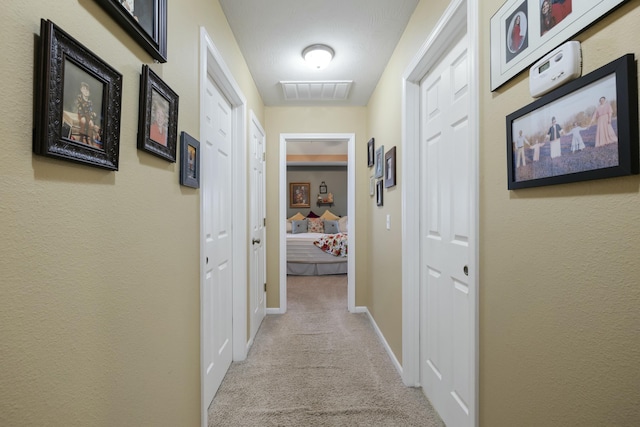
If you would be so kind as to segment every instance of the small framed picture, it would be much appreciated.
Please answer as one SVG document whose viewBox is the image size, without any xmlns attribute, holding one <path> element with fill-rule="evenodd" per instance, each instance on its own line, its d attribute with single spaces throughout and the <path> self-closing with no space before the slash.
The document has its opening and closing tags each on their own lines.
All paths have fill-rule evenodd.
<svg viewBox="0 0 640 427">
<path fill-rule="evenodd" d="M 370 177 L 369 186 L 370 196 L 374 196 L 375 195 L 376 185 L 376 181 L 374 176 L 373 175 Z"/>
<path fill-rule="evenodd" d="M 150 69 L 148 65 L 143 65 L 141 78 L 138 138 L 138 148 L 169 161 L 176 162 L 178 107 L 178 95 Z"/>
<path fill-rule="evenodd" d="M 122 75 L 49 20 L 41 20 L 40 52 L 35 111 L 35 132 L 33 144 L 34 153 L 45 156 L 72 161 L 111 170 L 118 170 L 122 84 Z"/>
<path fill-rule="evenodd" d="M 375 177 L 378 178 L 382 178 L 384 175 L 384 147 L 382 144 L 377 150 L 376 148 L 375 161 Z"/>
<path fill-rule="evenodd" d="M 396 148 L 394 145 L 385 155 L 385 173 L 384 184 L 385 188 L 392 187 L 396 185 Z"/>
<path fill-rule="evenodd" d="M 200 142 L 183 131 L 180 138 L 181 147 L 180 178 L 180 184 L 186 186 L 194 188 L 199 188 L 200 168 Z"/>
<path fill-rule="evenodd" d="M 367 158 L 368 164 L 367 162 L 368 167 L 373 167 L 375 162 L 375 157 L 374 138 L 371 138 L 367 143 Z"/>
<path fill-rule="evenodd" d="M 156 60 L 162 63 L 167 62 L 167 0 L 96 0 L 96 1 L 132 38 Z"/>
<path fill-rule="evenodd" d="M 628 54 L 598 69 L 555 90 L 532 103 L 507 116 L 507 154 L 508 186 L 510 190 L 522 188 L 614 177 L 638 173 L 639 166 L 638 127 L 638 96 L 636 63 L 632 54 Z"/>
<path fill-rule="evenodd" d="M 376 205 L 379 206 L 383 206 L 383 180 L 381 179 L 376 181 Z"/>
<path fill-rule="evenodd" d="M 290 183 L 290 208 L 310 208 L 310 183 Z"/>
</svg>

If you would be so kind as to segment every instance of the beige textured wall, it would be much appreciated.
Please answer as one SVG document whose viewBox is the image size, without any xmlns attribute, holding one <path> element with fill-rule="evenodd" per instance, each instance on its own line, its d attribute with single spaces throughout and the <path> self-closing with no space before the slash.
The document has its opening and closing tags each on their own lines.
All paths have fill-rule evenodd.
<svg viewBox="0 0 640 427">
<path fill-rule="evenodd" d="M 375 197 L 367 200 L 367 212 L 370 218 L 369 229 L 364 233 L 371 237 L 367 249 L 367 261 L 369 273 L 367 306 L 398 360 L 402 362 L 402 216 L 402 146 L 401 142 L 402 86 L 402 75 L 434 27 L 438 19 L 448 4 L 446 0 L 428 1 L 423 0 L 417 7 L 368 105 L 369 134 L 375 138 L 375 146 L 384 145 L 385 152 L 396 145 L 396 186 L 384 190 L 383 207 L 377 207 Z M 390 231 L 386 229 L 386 215 L 390 215 L 391 226 Z M 365 172 L 367 180 L 374 172 L 372 168 Z"/>
<path fill-rule="evenodd" d="M 199 191 L 178 185 L 179 167 L 136 149 L 140 66 L 153 61 L 93 0 L 60 0 L 53 2 L 16 0 L 4 2 L 0 19 L 2 96 L 0 100 L 0 126 L 6 136 L 0 151 L 0 236 L 0 365 L 0 425 L 193 426 L 200 424 L 199 267 Z M 32 103 L 34 67 L 34 37 L 39 34 L 40 18 L 50 19 L 123 74 L 120 170 L 115 173 L 31 154 Z M 205 25 L 257 116 L 263 120 L 263 106 L 217 1 L 205 0 L 169 1 L 168 63 L 151 66 L 180 96 L 178 130 L 199 137 L 199 27 Z"/>
<path fill-rule="evenodd" d="M 512 191 L 508 191 L 506 179 L 504 116 L 533 101 L 528 92 L 528 72 L 522 74 L 494 93 L 489 92 L 489 26 L 482 26 L 481 69 L 480 234 L 480 417 L 483 426 L 637 425 L 640 415 L 640 309 L 640 264 L 637 259 L 640 248 L 640 177 L 635 176 Z M 628 52 L 640 56 L 640 2 L 631 1 L 576 38 L 582 42 L 584 75 Z M 487 22 L 504 1 L 490 0 L 481 12 L 481 22 Z"/>
<path fill-rule="evenodd" d="M 366 213 L 368 199 L 368 179 L 365 174 L 367 154 L 366 145 L 369 138 L 366 131 L 366 107 L 265 107 L 265 131 L 267 135 L 266 158 L 266 191 L 268 195 L 275 195 L 275 197 L 267 197 L 267 306 L 271 308 L 279 308 L 279 270 L 280 266 L 279 247 L 279 198 L 280 134 L 285 133 L 355 133 L 356 155 L 356 211 L 358 215 L 357 227 L 358 243 L 358 256 L 356 260 L 356 306 L 366 305 L 366 283 L 367 277 L 366 258 L 360 254 L 365 251 L 369 243 L 366 235 L 367 225 Z"/>
</svg>

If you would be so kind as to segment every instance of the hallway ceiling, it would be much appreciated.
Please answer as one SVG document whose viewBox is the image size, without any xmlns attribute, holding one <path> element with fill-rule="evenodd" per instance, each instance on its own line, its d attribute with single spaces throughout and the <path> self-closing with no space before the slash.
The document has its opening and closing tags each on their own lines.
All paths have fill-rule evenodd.
<svg viewBox="0 0 640 427">
<path fill-rule="evenodd" d="M 268 106 L 366 106 L 419 0 L 219 0 L 228 21 L 264 102 Z M 319 43 L 329 45 L 335 52 L 334 59 L 328 67 L 322 70 L 312 70 L 304 63 L 301 53 L 306 46 Z M 311 83 L 308 87 L 319 88 L 323 83 L 325 90 L 317 93 L 326 96 L 310 99 L 303 92 L 299 92 L 302 96 L 295 100 L 285 100 L 282 81 Z M 352 81 L 347 99 L 325 99 L 335 81 Z"/>
</svg>

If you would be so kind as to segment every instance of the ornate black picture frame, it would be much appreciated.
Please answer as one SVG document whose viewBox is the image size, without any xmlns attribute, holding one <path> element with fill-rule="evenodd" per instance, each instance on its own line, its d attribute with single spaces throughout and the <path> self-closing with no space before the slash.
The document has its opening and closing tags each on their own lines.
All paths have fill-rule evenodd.
<svg viewBox="0 0 640 427">
<path fill-rule="evenodd" d="M 171 162 L 176 162 L 177 140 L 178 105 L 179 97 L 157 74 L 152 71 L 148 65 L 143 65 L 141 77 L 139 115 L 138 142 L 138 148 L 165 159 Z"/>
<path fill-rule="evenodd" d="M 395 146 L 385 153 L 385 163 L 384 184 L 385 188 L 389 188 L 396 185 L 396 146 Z"/>
<path fill-rule="evenodd" d="M 129 35 L 155 59 L 164 64 L 167 60 L 167 0 L 94 0 L 108 13 L 112 16 Z"/>
<path fill-rule="evenodd" d="M 45 156 L 78 162 L 111 170 L 118 170 L 122 84 L 122 75 L 49 20 L 41 20 L 40 47 L 37 69 L 37 84 L 35 90 L 35 124 L 33 146 L 34 153 Z"/>
<path fill-rule="evenodd" d="M 369 167 L 373 167 L 375 163 L 375 145 L 374 138 L 371 138 L 367 143 L 367 166 Z"/>
<path fill-rule="evenodd" d="M 199 188 L 200 172 L 200 142 L 185 132 L 183 131 L 180 138 L 181 147 L 180 176 L 180 184 L 186 186 L 194 188 Z"/>
<path fill-rule="evenodd" d="M 557 89 L 506 117 L 508 189 L 515 189 L 598 179 L 635 174 L 639 172 L 638 120 L 638 92 L 636 63 L 633 54 L 628 54 L 596 70 Z"/>
</svg>

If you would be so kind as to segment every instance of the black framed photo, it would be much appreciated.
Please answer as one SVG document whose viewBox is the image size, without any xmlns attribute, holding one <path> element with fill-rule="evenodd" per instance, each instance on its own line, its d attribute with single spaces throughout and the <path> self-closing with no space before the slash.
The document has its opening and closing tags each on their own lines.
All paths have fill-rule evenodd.
<svg viewBox="0 0 640 427">
<path fill-rule="evenodd" d="M 384 145 L 381 145 L 375 152 L 375 178 L 383 178 L 384 174 Z"/>
<path fill-rule="evenodd" d="M 632 54 L 628 54 L 587 75 L 572 81 L 506 117 L 507 142 L 508 189 L 515 189 L 638 174 L 639 164 L 638 131 L 638 93 L 636 63 Z"/>
<path fill-rule="evenodd" d="M 379 206 L 383 206 L 383 180 L 381 179 L 376 181 L 376 205 Z"/>
<path fill-rule="evenodd" d="M 367 158 L 368 164 L 367 162 L 368 167 L 373 167 L 375 162 L 375 153 L 374 142 L 374 138 L 371 138 L 367 143 Z"/>
<path fill-rule="evenodd" d="M 40 48 L 37 68 L 38 72 L 35 102 L 35 132 L 33 142 L 33 152 L 45 156 L 78 162 L 110 170 L 118 170 L 122 84 L 122 75 L 49 20 L 41 20 Z"/>
<path fill-rule="evenodd" d="M 395 146 L 385 153 L 385 173 L 384 184 L 385 188 L 392 187 L 396 185 L 396 146 Z"/>
<path fill-rule="evenodd" d="M 138 148 L 165 159 L 171 162 L 176 162 L 177 129 L 178 115 L 178 105 L 179 97 L 159 76 L 150 69 L 148 65 L 143 65 L 141 78 L 140 93 L 139 127 L 138 132 Z"/>
<path fill-rule="evenodd" d="M 183 131 L 180 138 L 181 152 L 180 184 L 186 186 L 194 188 L 199 188 L 200 168 L 200 142 L 185 132 Z"/>
<path fill-rule="evenodd" d="M 167 0 L 95 0 L 99 5 L 116 20 L 123 29 L 144 49 L 155 59 L 164 64 L 167 60 Z"/>
</svg>

